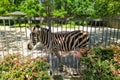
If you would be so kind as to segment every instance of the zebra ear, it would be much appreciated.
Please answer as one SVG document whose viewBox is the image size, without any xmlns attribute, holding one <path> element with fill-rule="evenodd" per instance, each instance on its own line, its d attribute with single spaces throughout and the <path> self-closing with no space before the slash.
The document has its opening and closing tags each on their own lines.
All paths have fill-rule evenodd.
<svg viewBox="0 0 120 80">
<path fill-rule="evenodd" d="M 34 26 L 32 30 L 33 32 L 38 28 L 35 27 Z"/>
<path fill-rule="evenodd" d="M 36 32 L 37 30 L 37 28 L 36 27 L 32 27 L 31 30 L 31 32 Z"/>
</svg>

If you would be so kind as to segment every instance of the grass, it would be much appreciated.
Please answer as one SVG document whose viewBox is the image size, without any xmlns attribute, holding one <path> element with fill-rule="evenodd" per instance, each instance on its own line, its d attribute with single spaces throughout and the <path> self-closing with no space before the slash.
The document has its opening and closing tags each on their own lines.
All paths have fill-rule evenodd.
<svg viewBox="0 0 120 80">
<path fill-rule="evenodd" d="M 35 24 L 30 24 L 26 23 L 28 24 L 23 23 L 21 24 L 14 24 L 13 27 L 26 27 L 35 26 Z"/>
</svg>

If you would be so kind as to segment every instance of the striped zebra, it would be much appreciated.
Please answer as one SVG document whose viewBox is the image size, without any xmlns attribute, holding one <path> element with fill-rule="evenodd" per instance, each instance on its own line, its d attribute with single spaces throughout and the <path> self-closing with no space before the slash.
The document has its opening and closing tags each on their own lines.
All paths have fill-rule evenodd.
<svg viewBox="0 0 120 80">
<path fill-rule="evenodd" d="M 57 51 L 69 51 L 81 48 L 82 47 L 86 47 L 88 45 L 89 39 L 87 32 L 86 32 L 82 30 L 74 30 L 76 31 L 65 32 L 61 32 L 51 33 L 52 37 L 52 45 L 53 49 L 52 47 L 53 53 L 57 48 Z M 43 28 L 39 27 L 41 28 L 34 27 L 31 33 L 30 34 L 31 43 L 28 43 L 28 48 L 30 51 L 33 47 L 34 46 L 39 42 L 41 42 L 47 49 L 49 46 L 49 29 Z"/>
<path fill-rule="evenodd" d="M 76 31 L 65 32 L 61 32 L 51 33 L 52 43 L 52 52 L 56 54 L 58 57 L 61 63 L 60 53 L 59 55 L 58 51 L 66 51 L 64 52 L 69 51 L 76 50 L 87 46 L 89 41 L 89 38 L 87 32 L 86 32 L 82 30 L 74 30 Z M 33 47 L 34 46 L 39 42 L 41 42 L 48 50 L 49 46 L 49 29 L 39 27 L 38 29 L 38 27 L 34 27 L 30 35 L 30 43 L 28 43 L 28 49 L 30 49 L 30 51 Z"/>
</svg>

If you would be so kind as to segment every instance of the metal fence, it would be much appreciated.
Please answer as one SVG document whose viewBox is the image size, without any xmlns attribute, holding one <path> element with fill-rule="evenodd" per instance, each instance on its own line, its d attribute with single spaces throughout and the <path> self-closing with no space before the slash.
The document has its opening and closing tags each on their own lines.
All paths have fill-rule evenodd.
<svg viewBox="0 0 120 80">
<path fill-rule="evenodd" d="M 29 18 L 25 18 L 21 17 L 23 18 L 5 18 L 0 21 L 2 24 L 0 27 L 0 55 L 3 56 L 9 53 L 21 53 L 26 56 L 32 54 L 34 57 L 39 56 L 44 56 L 38 53 L 44 52 L 41 48 L 40 46 L 34 50 L 31 51 L 27 49 L 27 44 L 30 38 L 30 34 L 32 27 L 36 25 L 36 24 L 41 26 L 42 27 L 48 28 L 51 32 L 60 32 L 67 31 L 82 30 L 86 31 L 89 35 L 90 39 L 88 47 L 93 46 L 108 46 L 114 44 L 112 45 L 120 46 L 120 19 L 114 18 L 93 19 L 86 19 L 82 18 L 78 19 L 74 19 L 66 18 L 67 19 L 59 18 L 43 18 L 37 17 Z M 78 59 L 74 58 L 74 56 L 68 55 L 67 55 L 67 57 L 63 57 L 63 64 L 67 64 L 70 68 L 71 66 L 73 67 L 77 70 L 79 70 Z M 51 57 L 51 61 L 53 65 L 52 64 L 52 69 L 55 70 L 57 65 L 58 68 L 58 59 L 54 58 Z M 76 64 L 70 64 L 71 62 Z"/>
</svg>

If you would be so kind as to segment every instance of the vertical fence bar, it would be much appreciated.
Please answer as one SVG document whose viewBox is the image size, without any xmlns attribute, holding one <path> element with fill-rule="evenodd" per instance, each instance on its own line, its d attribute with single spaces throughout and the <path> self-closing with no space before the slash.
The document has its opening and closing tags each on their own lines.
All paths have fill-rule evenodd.
<svg viewBox="0 0 120 80">
<path fill-rule="evenodd" d="M 105 31 L 104 33 L 105 28 L 104 30 L 105 26 L 105 23 L 106 19 L 104 19 L 103 22 L 102 33 L 102 38 L 101 42 L 104 42 L 104 37 Z"/>
<path fill-rule="evenodd" d="M 105 39 L 105 46 L 104 44 L 105 48 L 108 44 L 107 45 L 108 37 L 108 24 L 106 28 Z"/>
<path fill-rule="evenodd" d="M 11 22 L 9 18 L 9 24 L 10 30 L 9 28 L 10 32 L 9 34 L 12 35 L 11 30 L 12 32 L 11 27 Z M 10 48 L 9 53 L 13 53 L 11 47 Z M 12 41 L 10 37 L 9 43 L 13 42 Z M 8 45 L 11 46 L 11 44 Z"/>
<path fill-rule="evenodd" d="M 5 54 L 4 50 L 5 51 L 4 49 L 6 48 L 7 49 L 6 43 L 7 45 L 6 36 L 6 29 L 5 18 L 3 21 L 4 29 L 5 30 L 3 30 L 5 34 L 4 33 L 3 39 L 4 37 L 5 43 L 3 40 L 3 57 Z"/>
<path fill-rule="evenodd" d="M 51 27 L 51 21 L 49 17 L 48 20 L 49 33 L 48 37 L 49 41 L 49 55 L 50 63 L 49 61 L 50 65 L 50 74 L 51 76 L 53 71 L 52 68 L 52 40 Z"/>
<path fill-rule="evenodd" d="M 21 51 L 22 53 L 23 54 L 25 50 L 23 49 L 26 47 L 23 47 L 24 45 L 23 46 L 24 42 L 23 43 L 24 36 L 22 36 L 23 34 L 22 33 L 22 29 L 23 29 L 21 25 L 22 23 L 22 21 L 20 20 L 22 20 L 20 16 L 19 18 L 19 22 L 20 32 L 19 30 L 20 34 L 20 41 L 21 41 L 23 42 L 19 42 L 20 46 L 20 48 L 23 48 L 19 50 L 23 50 Z M 21 44 L 22 44 L 22 45 L 21 46 Z"/>
<path fill-rule="evenodd" d="M 117 26 L 119 26 L 117 28 L 117 32 L 116 37 L 117 35 L 116 39 L 116 43 L 115 43 L 117 46 L 117 42 L 120 37 L 119 31 L 120 27 L 120 20 L 117 21 L 119 22 Z M 119 45 L 120 47 L 120 42 Z"/>
<path fill-rule="evenodd" d="M 90 19 L 90 45 L 91 47 L 93 45 L 92 40 L 92 36 L 93 38 L 92 33 L 92 25 L 93 19 Z"/>
<path fill-rule="evenodd" d="M 93 35 L 94 33 L 94 43 L 96 47 L 97 44 L 96 39 L 97 35 L 96 32 L 97 24 L 98 22 L 96 18 L 94 21 L 94 27 L 95 29 Z"/>
<path fill-rule="evenodd" d="M 88 28 L 89 26 L 88 25 L 88 21 L 90 20 L 86 19 L 86 31 L 88 35 L 89 33 L 88 29 L 89 30 Z M 88 42 L 87 48 L 91 48 L 90 47 Z"/>
<path fill-rule="evenodd" d="M 113 29 L 113 42 L 112 43 L 116 42 L 115 41 L 116 31 L 115 29 L 116 27 L 115 23 L 116 19 L 113 18 L 113 27 L 112 25 Z"/>
<path fill-rule="evenodd" d="M 4 35 L 2 35 L 3 31 L 2 33 L 3 30 L 1 28 L 1 33 L 2 37 L 1 38 L 2 50 L 2 55 L 1 53 L 2 57 L 4 57 L 4 42 L 3 44 Z M 3 26 L 5 26 L 5 20 L 3 18 L 2 22 L 3 20 Z"/>
<path fill-rule="evenodd" d="M 108 39 L 109 37 L 108 44 L 112 43 L 111 42 L 112 32 L 112 26 L 109 25 L 110 30 L 109 32 L 109 36 Z M 111 22 L 112 22 L 112 19 L 108 20 Z M 108 21 L 108 23 L 109 23 L 109 22 Z"/>
<path fill-rule="evenodd" d="M 15 46 L 13 53 L 14 52 L 18 51 L 16 50 L 17 48 L 16 47 L 18 47 L 18 42 L 17 37 L 17 33 L 16 20 L 17 20 L 15 16 L 14 19 L 14 26 L 13 26 L 15 30 L 14 36 L 15 38 L 15 44 L 16 48 Z"/>
<path fill-rule="evenodd" d="M 23 19 L 25 26 L 25 36 L 26 34 L 25 39 L 26 37 L 25 41 L 26 39 L 26 44 L 29 44 L 27 43 L 28 37 L 29 36 L 31 35 L 28 35 L 27 24 L 26 26 L 27 22 L 26 20 L 29 20 L 24 17 Z M 28 53 L 28 48 L 26 51 L 27 56 L 29 52 Z M 30 22 L 30 26 L 29 27 L 31 27 L 31 19 Z M 32 28 L 30 28 L 30 29 L 31 29 Z"/>
<path fill-rule="evenodd" d="M 101 29 L 103 26 L 103 19 L 100 18 L 99 22 L 98 23 L 98 31 L 96 31 L 100 33 L 97 33 L 97 37 L 99 37 L 99 34 L 101 36 L 102 32 L 101 34 Z M 101 37 L 100 38 L 98 41 L 98 45 L 102 44 L 101 43 Z"/>
</svg>

